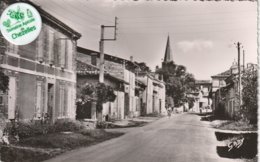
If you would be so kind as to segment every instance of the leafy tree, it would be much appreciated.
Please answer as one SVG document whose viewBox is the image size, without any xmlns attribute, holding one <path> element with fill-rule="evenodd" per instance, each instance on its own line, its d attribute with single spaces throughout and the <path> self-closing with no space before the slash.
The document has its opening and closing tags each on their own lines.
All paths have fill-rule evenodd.
<svg viewBox="0 0 260 162">
<path fill-rule="evenodd" d="M 3 91 L 4 93 L 8 90 L 9 78 L 9 77 L 4 74 L 4 73 L 0 71 L 0 91 Z"/>
<path fill-rule="evenodd" d="M 185 66 L 176 64 L 172 61 L 173 62 L 164 63 L 163 67 L 157 70 L 157 74 L 158 72 L 163 78 L 166 83 L 166 95 L 171 97 L 174 99 L 174 103 L 177 107 L 185 101 L 187 101 L 186 94 L 186 93 L 195 89 L 195 80 L 193 75 L 187 72 L 187 70 Z"/>
<path fill-rule="evenodd" d="M 98 120 L 102 120 L 102 116 L 103 104 L 107 102 L 113 102 L 116 98 L 116 96 L 112 87 L 104 84 L 105 83 L 99 83 L 94 85 L 92 84 L 87 84 L 82 87 L 78 96 L 78 107 L 83 107 L 80 105 L 82 105 L 88 102 L 89 101 L 96 101 L 97 103 L 97 116 Z M 84 113 L 87 111 L 82 110 L 78 110 L 78 112 Z M 84 107 L 83 108 L 84 110 Z"/>
<path fill-rule="evenodd" d="M 257 72 L 256 70 L 252 71 L 253 70 L 249 70 L 245 72 L 242 77 L 242 88 L 243 86 L 242 94 L 243 106 L 242 104 L 243 109 L 242 113 L 244 114 L 246 119 L 247 119 L 252 123 L 256 124 L 257 122 L 257 107 L 258 109 L 257 100 Z"/>
<path fill-rule="evenodd" d="M 144 72 L 151 72 L 150 68 L 146 65 L 147 64 L 143 62 L 137 63 L 139 62 L 135 62 L 136 65 L 138 65 L 140 69 L 139 70 L 139 71 Z"/>
</svg>

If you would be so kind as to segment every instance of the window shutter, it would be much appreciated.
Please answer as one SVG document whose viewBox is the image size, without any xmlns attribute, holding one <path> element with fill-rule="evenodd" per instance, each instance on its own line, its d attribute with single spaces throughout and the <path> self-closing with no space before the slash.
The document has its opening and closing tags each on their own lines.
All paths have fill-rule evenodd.
<svg viewBox="0 0 260 162">
<path fill-rule="evenodd" d="M 73 62 L 73 42 L 72 44 L 71 40 L 67 40 L 67 55 L 66 53 L 67 57 L 67 66 L 69 70 L 72 70 Z"/>
<path fill-rule="evenodd" d="M 44 31 L 41 31 L 37 41 L 37 59 L 41 64 L 43 61 L 44 53 L 43 49 L 44 51 Z"/>
<path fill-rule="evenodd" d="M 43 52 L 44 56 L 44 59 L 46 63 L 49 63 L 49 56 L 48 58 L 49 52 L 48 53 L 49 47 L 49 40 L 48 42 L 49 38 L 49 34 L 46 29 L 43 29 L 44 34 L 43 32 L 44 37 L 43 44 L 44 54 Z"/>
<path fill-rule="evenodd" d="M 65 55 L 66 51 L 66 41 L 64 40 L 60 40 L 60 66 L 61 68 L 65 68 L 65 57 L 66 53 Z"/>
<path fill-rule="evenodd" d="M 42 104 L 42 84 L 39 80 L 37 83 L 37 85 L 36 92 L 37 90 L 36 99 L 36 118 L 41 118 L 41 114 Z"/>
<path fill-rule="evenodd" d="M 64 86 L 60 86 L 60 107 L 59 116 L 62 117 L 63 116 L 64 108 Z"/>
<path fill-rule="evenodd" d="M 65 98 L 64 103 L 64 107 L 63 116 L 68 116 L 68 93 L 67 88 L 64 87 L 64 100 Z"/>
<path fill-rule="evenodd" d="M 54 54 L 53 52 L 54 56 L 54 62 L 56 67 L 60 66 L 59 65 L 59 35 L 60 34 L 56 33 L 54 35 Z"/>
<path fill-rule="evenodd" d="M 8 119 L 15 119 L 15 115 L 16 99 L 16 94 L 17 90 L 16 79 L 15 77 L 9 77 L 9 85 L 8 89 L 9 87 L 8 94 Z"/>
<path fill-rule="evenodd" d="M 48 53 L 49 62 L 47 62 L 51 65 L 55 64 L 54 63 L 54 56 L 53 51 L 54 53 L 54 47 L 53 49 L 54 45 L 54 32 L 49 30 L 48 37 L 49 35 L 49 39 L 48 46 L 49 44 Z"/>
</svg>

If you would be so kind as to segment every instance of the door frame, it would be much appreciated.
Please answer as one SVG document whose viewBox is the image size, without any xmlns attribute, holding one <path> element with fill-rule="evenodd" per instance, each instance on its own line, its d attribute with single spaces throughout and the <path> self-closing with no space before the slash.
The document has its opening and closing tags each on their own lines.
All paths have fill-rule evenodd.
<svg viewBox="0 0 260 162">
<path fill-rule="evenodd" d="M 54 88 L 53 93 L 53 105 L 52 114 L 52 118 L 51 122 L 54 123 L 55 119 L 55 113 L 56 101 L 55 103 L 56 97 L 56 86 L 55 82 L 56 83 L 54 78 L 48 78 L 46 79 L 45 92 L 46 92 L 45 95 L 45 108 L 44 112 L 47 113 L 48 111 L 48 86 L 49 84 L 53 84 L 53 90 Z"/>
</svg>

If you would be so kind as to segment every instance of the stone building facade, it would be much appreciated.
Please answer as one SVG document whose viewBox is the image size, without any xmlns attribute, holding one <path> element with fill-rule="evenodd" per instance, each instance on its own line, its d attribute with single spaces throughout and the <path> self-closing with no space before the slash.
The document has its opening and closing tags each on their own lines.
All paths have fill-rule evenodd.
<svg viewBox="0 0 260 162">
<path fill-rule="evenodd" d="M 39 7 L 30 2 L 25 2 L 34 6 L 39 12 L 42 18 L 43 23 L 41 32 L 37 39 L 30 44 L 19 46 L 14 45 L 4 40 L 4 50 L 0 55 L 0 68 L 5 74 L 9 76 L 9 88 L 8 93 L 2 94 L 0 99 L 1 111 L 0 111 L 7 119 L 40 120 L 44 119 L 53 122 L 58 119 L 67 118 L 75 118 L 76 81 L 76 51 L 77 41 L 81 36 L 81 35 Z M 1 11 L 10 4 L 8 1 L 1 1 Z"/>
<path fill-rule="evenodd" d="M 102 112 L 103 120 L 105 120 L 105 118 L 108 114 L 110 120 L 111 119 L 116 119 L 116 120 L 120 119 L 124 119 L 124 104 L 125 106 L 124 99 L 124 87 L 129 84 L 122 79 L 121 79 L 106 72 L 105 71 L 104 78 L 104 82 L 105 84 L 110 86 L 114 89 L 114 93 L 116 97 L 115 101 L 111 102 L 104 103 Z M 77 63 L 77 92 L 79 95 L 82 86 L 86 85 L 87 84 L 96 85 L 99 81 L 99 68 L 93 65 L 88 64 L 78 60 Z M 97 116 L 96 115 L 96 104 L 94 101 L 90 101 L 89 100 L 90 104 L 86 104 L 85 107 L 89 113 L 87 115 L 85 118 L 89 119 L 96 120 Z"/>
<path fill-rule="evenodd" d="M 104 56 L 104 67 L 105 71 L 110 74 L 115 76 L 120 79 L 124 80 L 127 84 L 124 85 L 124 115 L 120 117 L 123 118 L 134 117 L 139 112 L 136 112 L 136 106 L 135 85 L 135 68 L 138 68 L 137 67 L 132 61 L 124 59 L 114 56 L 106 54 Z M 99 52 L 87 49 L 81 47 L 77 47 L 77 59 L 80 60 L 85 63 L 90 64 L 94 66 L 99 67 L 100 61 L 99 56 L 100 56 Z"/>
<path fill-rule="evenodd" d="M 143 110 L 141 112 L 142 115 L 150 114 L 154 113 L 161 114 L 166 114 L 165 101 L 166 96 L 165 95 L 165 85 L 163 81 L 159 80 L 154 76 L 152 74 L 144 73 L 139 73 L 137 77 L 140 81 L 144 83 L 146 86 L 145 90 L 144 90 L 142 95 L 144 106 Z"/>
</svg>

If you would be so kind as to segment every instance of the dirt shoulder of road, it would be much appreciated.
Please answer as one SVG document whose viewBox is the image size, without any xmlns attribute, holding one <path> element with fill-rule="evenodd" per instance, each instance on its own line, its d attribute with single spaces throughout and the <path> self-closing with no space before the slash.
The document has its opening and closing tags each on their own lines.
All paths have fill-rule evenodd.
<svg viewBox="0 0 260 162">
<path fill-rule="evenodd" d="M 21 139 L 17 142 L 10 145 L 0 145 L 1 156 L 1 160 L 5 162 L 27 161 L 28 162 L 43 161 L 51 158 L 67 151 L 79 148 L 89 146 L 114 138 L 118 137 L 124 134 L 123 132 L 108 132 L 104 130 L 100 129 L 96 129 L 94 130 L 83 130 L 75 132 L 65 132 L 53 133 L 42 135 Z"/>
<path fill-rule="evenodd" d="M 141 127 L 146 125 L 161 118 L 160 116 L 148 116 L 146 117 L 141 117 L 124 120 L 116 121 L 112 123 L 110 121 L 109 129 L 84 129 L 77 131 L 72 131 L 52 133 L 41 135 L 34 136 L 26 138 L 20 139 L 19 142 L 15 142 L 9 145 L 1 145 L 0 143 L 1 160 L 5 162 L 25 161 L 30 162 L 41 161 L 49 159 L 54 157 L 65 152 L 83 147 L 86 147 L 100 143 L 107 140 L 121 136 L 128 132 L 137 127 Z"/>
<path fill-rule="evenodd" d="M 258 129 L 256 124 L 250 124 L 249 122 L 240 120 L 238 121 L 223 119 L 216 118 L 213 114 L 199 114 L 201 117 L 201 121 L 206 121 L 210 122 L 210 126 L 213 128 L 218 129 L 224 131 L 230 131 L 247 132 L 257 132 Z"/>
<path fill-rule="evenodd" d="M 123 120 L 116 121 L 112 122 L 109 122 L 109 123 L 105 130 L 109 132 L 121 132 L 126 133 L 131 131 L 136 128 L 145 126 L 162 118 L 164 116 L 139 116 L 141 117 L 127 119 Z"/>
</svg>

